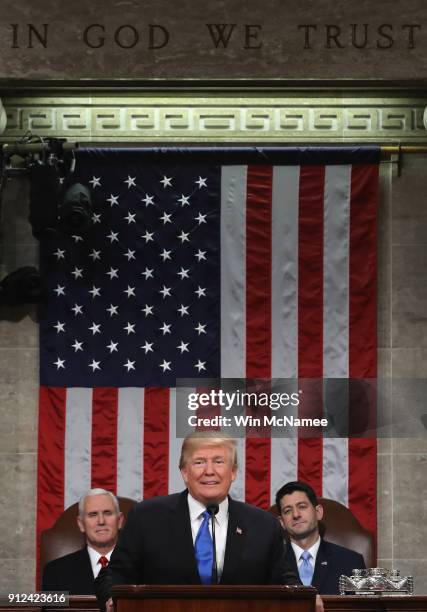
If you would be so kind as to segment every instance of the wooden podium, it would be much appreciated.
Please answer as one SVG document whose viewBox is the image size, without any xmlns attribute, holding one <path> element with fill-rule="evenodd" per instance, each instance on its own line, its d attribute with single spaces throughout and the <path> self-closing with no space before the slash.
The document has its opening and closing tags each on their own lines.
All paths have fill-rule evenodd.
<svg viewBox="0 0 427 612">
<path fill-rule="evenodd" d="M 223 585 L 209 586 L 167 585 L 121 586 L 113 587 L 112 593 L 116 612 L 315 612 L 315 604 L 316 590 L 310 587 L 235 585 Z"/>
</svg>

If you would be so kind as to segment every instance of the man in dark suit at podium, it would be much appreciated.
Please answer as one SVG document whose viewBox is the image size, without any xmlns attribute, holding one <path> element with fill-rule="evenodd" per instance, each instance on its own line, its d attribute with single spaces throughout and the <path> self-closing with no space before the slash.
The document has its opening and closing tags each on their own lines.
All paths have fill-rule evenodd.
<svg viewBox="0 0 427 612">
<path fill-rule="evenodd" d="M 323 507 L 319 504 L 314 491 L 308 484 L 298 481 L 286 483 L 276 494 L 276 503 L 282 525 L 289 535 L 290 543 L 286 547 L 286 557 L 296 573 L 298 571 L 303 584 L 314 586 L 321 595 L 330 595 L 339 594 L 339 578 L 341 574 L 351 575 L 353 569 L 365 569 L 365 563 L 362 555 L 354 551 L 327 541 L 320 538 L 318 523 L 323 517 Z"/>
<path fill-rule="evenodd" d="M 181 453 L 180 468 L 187 490 L 181 493 L 146 500 L 138 504 L 129 514 L 108 568 L 102 570 L 96 582 L 96 592 L 102 604 L 109 599 L 112 585 L 119 584 L 211 584 L 216 581 L 212 539 L 212 515 L 206 509 L 211 508 L 215 518 L 217 581 L 221 584 L 300 584 L 298 577 L 285 562 L 281 530 L 277 520 L 270 514 L 258 508 L 234 500 L 228 496 L 230 486 L 237 475 L 236 441 L 214 431 L 208 435 L 201 433 L 192 434 L 184 440 Z"/>
<path fill-rule="evenodd" d="M 111 493 L 103 489 L 92 489 L 79 501 L 79 514 L 77 518 L 78 529 L 86 536 L 86 546 L 75 552 L 51 561 L 45 566 L 42 581 L 42 590 L 51 591 L 68 591 L 72 594 L 79 595 L 91 595 L 95 593 L 94 581 L 102 567 L 107 565 L 117 540 L 118 532 L 123 522 L 123 516 L 119 509 L 118 499 Z"/>
</svg>

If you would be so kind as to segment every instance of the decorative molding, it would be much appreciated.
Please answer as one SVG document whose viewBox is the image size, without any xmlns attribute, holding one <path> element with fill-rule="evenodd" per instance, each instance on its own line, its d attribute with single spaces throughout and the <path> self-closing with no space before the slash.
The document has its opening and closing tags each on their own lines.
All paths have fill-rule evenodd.
<svg viewBox="0 0 427 612">
<path fill-rule="evenodd" d="M 343 142 L 414 143 L 425 142 L 427 138 L 422 116 L 427 103 L 427 94 L 419 97 L 407 92 L 409 97 L 402 96 L 402 92 L 387 96 L 363 97 L 360 92 L 331 93 L 285 93 L 276 96 L 232 95 L 223 96 L 207 92 L 192 95 L 160 92 L 158 95 L 66 96 L 40 94 L 20 97 L 2 97 L 7 114 L 7 128 L 0 138 L 1 142 L 11 142 L 21 137 L 28 131 L 45 138 L 58 137 L 88 142 L 136 142 L 140 143 L 159 142 L 196 142 L 200 143 L 221 142 L 282 143 L 322 143 Z"/>
</svg>

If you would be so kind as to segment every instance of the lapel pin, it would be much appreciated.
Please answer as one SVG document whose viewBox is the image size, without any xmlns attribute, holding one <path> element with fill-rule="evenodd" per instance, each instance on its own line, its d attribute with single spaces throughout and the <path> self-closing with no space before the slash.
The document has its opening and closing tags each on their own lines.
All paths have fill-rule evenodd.
<svg viewBox="0 0 427 612">
<path fill-rule="evenodd" d="M 243 534 L 243 532 L 241 528 L 240 527 L 236 527 L 236 534 L 241 535 Z"/>
<path fill-rule="evenodd" d="M 328 564 L 328 562 L 326 561 L 322 561 L 321 564 L 323 566 L 327 566 Z"/>
</svg>

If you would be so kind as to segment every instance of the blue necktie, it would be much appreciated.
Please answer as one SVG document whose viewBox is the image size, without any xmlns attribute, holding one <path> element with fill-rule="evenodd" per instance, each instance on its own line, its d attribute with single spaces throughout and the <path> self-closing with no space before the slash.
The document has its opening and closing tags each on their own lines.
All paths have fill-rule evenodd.
<svg viewBox="0 0 427 612">
<path fill-rule="evenodd" d="M 203 514 L 203 521 L 196 536 L 195 545 L 195 555 L 202 584 L 212 584 L 213 549 L 213 543 L 209 529 L 209 523 L 210 515 L 208 511 L 204 511 Z"/>
<path fill-rule="evenodd" d="M 304 551 L 301 555 L 300 559 L 303 559 L 302 563 L 299 568 L 299 572 L 301 580 L 303 585 L 307 586 L 311 585 L 313 574 L 313 568 L 309 560 L 313 557 L 308 551 Z"/>
</svg>

